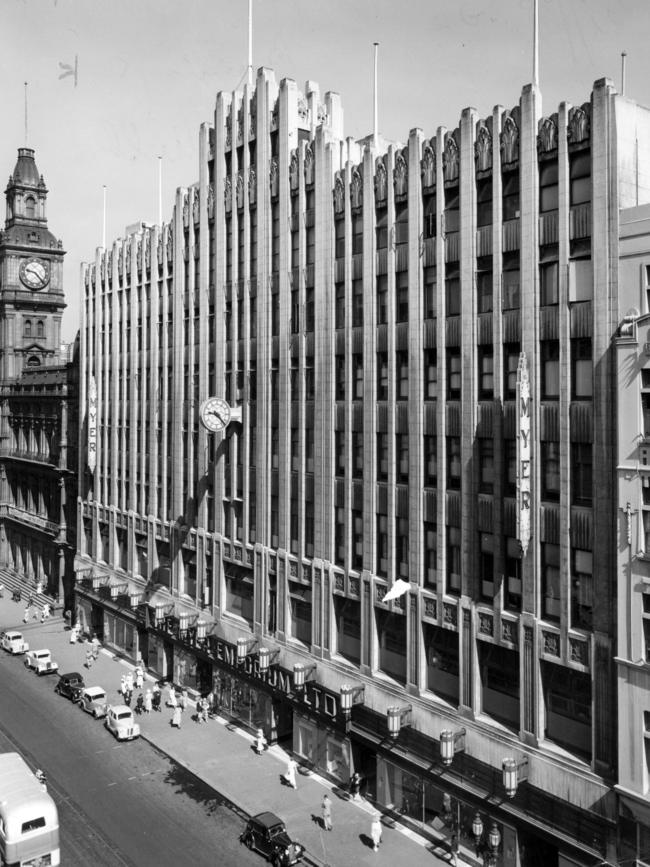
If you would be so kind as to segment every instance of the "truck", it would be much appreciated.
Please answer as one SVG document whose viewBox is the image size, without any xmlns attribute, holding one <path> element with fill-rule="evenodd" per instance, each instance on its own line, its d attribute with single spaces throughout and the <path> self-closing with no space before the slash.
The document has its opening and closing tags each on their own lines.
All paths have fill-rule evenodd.
<svg viewBox="0 0 650 867">
<path fill-rule="evenodd" d="M 5 631 L 0 636 L 0 647 L 14 655 L 25 653 L 29 650 L 29 645 L 24 639 L 22 633 L 15 631 Z"/>
</svg>

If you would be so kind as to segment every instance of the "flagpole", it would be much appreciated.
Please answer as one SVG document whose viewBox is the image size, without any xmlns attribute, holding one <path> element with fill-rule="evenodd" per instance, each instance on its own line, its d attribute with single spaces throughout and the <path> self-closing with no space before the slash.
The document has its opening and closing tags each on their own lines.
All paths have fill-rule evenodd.
<svg viewBox="0 0 650 867">
<path fill-rule="evenodd" d="M 538 0 L 534 0 L 534 19 L 533 50 L 533 85 L 538 88 L 539 80 L 539 25 L 538 4 Z"/>
<path fill-rule="evenodd" d="M 74 79 L 74 84 L 75 88 L 77 87 L 78 75 L 78 55 L 75 55 Z"/>
<path fill-rule="evenodd" d="M 380 43 L 376 42 L 374 43 L 374 75 L 373 80 L 374 102 L 373 125 L 373 142 L 376 147 L 378 143 L 378 105 L 377 82 L 378 49 Z"/>
<path fill-rule="evenodd" d="M 158 156 L 158 166 L 159 170 L 158 187 L 158 223 L 162 228 L 162 156 Z"/>
<path fill-rule="evenodd" d="M 28 144 L 28 103 L 27 94 L 28 82 L 24 81 L 24 117 L 25 139 L 25 146 L 29 145 Z"/>
<path fill-rule="evenodd" d="M 102 248 L 105 249 L 106 247 L 106 196 L 107 186 L 103 184 L 103 216 L 102 239 Z"/>
<path fill-rule="evenodd" d="M 252 58 L 252 0 L 249 0 L 248 7 L 248 83 L 250 87 L 252 87 L 253 81 Z"/>
</svg>

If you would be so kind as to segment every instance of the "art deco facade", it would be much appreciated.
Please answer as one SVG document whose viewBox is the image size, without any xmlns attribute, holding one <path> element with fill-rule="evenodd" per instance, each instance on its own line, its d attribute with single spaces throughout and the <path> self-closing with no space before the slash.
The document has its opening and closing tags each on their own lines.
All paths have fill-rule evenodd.
<svg viewBox="0 0 650 867">
<path fill-rule="evenodd" d="M 543 114 L 537 88 L 527 87 L 512 110 L 497 106 L 487 119 L 467 108 L 455 130 L 411 131 L 405 144 L 344 139 L 340 99 L 309 82 L 304 92 L 262 68 L 253 89 L 218 95 L 214 120 L 199 131 L 199 183 L 178 190 L 170 223 L 138 227 L 83 269 L 82 404 L 88 411 L 80 467 L 78 598 L 80 618 L 161 675 L 203 691 L 215 688 L 225 711 L 291 744 L 301 757 L 344 781 L 355 767 L 378 802 L 445 837 L 459 822 L 462 842 L 472 841 L 472 818 L 498 823 L 502 864 L 589 864 L 614 855 L 617 841 L 615 636 L 616 606 L 615 401 L 610 341 L 619 323 L 617 302 L 618 208 L 650 198 L 649 180 L 637 171 L 650 151 L 650 113 L 619 96 L 607 79 L 596 83 L 589 102 Z M 200 423 L 200 407 L 210 395 L 229 403 L 213 434 Z M 449 766 L 439 758 L 454 743 L 458 749 Z M 407 591 L 387 601 L 392 586 Z"/>
<path fill-rule="evenodd" d="M 69 358 L 61 349 L 61 321 L 65 304 L 63 285 L 63 244 L 49 231 L 46 214 L 48 189 L 36 166 L 32 148 L 19 148 L 17 162 L 6 189 L 7 212 L 4 231 L 0 233 L 0 565 L 20 582 L 41 583 L 44 593 L 72 605 L 74 577 L 73 563 L 76 546 L 75 493 L 77 482 L 78 398 L 78 358 Z"/>
</svg>

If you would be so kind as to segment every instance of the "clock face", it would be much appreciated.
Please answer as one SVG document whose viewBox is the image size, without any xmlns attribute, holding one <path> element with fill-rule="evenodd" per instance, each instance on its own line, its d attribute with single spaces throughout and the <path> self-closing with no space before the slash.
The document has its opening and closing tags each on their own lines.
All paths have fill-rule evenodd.
<svg viewBox="0 0 650 867">
<path fill-rule="evenodd" d="M 228 403 L 225 399 L 218 397 L 210 397 L 202 403 L 199 412 L 201 422 L 206 429 L 211 432 L 218 432 L 224 430 L 231 420 L 231 409 Z"/>
<path fill-rule="evenodd" d="M 32 257 L 21 261 L 19 271 L 20 280 L 24 285 L 33 290 L 38 290 L 43 288 L 48 284 L 50 277 L 50 265 L 48 261 Z"/>
</svg>

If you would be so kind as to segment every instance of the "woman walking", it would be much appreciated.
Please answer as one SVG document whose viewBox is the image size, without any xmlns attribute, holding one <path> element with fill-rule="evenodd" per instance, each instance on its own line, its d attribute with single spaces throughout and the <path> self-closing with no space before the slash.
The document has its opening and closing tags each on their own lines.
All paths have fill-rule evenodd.
<svg viewBox="0 0 650 867">
<path fill-rule="evenodd" d="M 296 774 L 297 769 L 297 765 L 296 761 L 292 758 L 290 758 L 287 765 L 287 770 L 284 776 L 285 782 L 289 785 L 294 789 L 297 789 Z"/>
<path fill-rule="evenodd" d="M 180 730 L 181 726 L 181 722 L 182 712 L 180 706 L 176 705 L 174 708 L 172 717 L 171 722 L 171 727 L 176 727 Z"/>
<path fill-rule="evenodd" d="M 326 831 L 332 831 L 331 801 L 327 793 L 323 797 L 321 805 L 322 818 L 324 827 Z"/>
<path fill-rule="evenodd" d="M 152 706 L 153 698 L 151 689 L 147 689 L 144 698 L 144 709 L 145 713 L 149 714 L 152 710 Z"/>
<path fill-rule="evenodd" d="M 371 836 L 373 843 L 373 849 L 376 853 L 378 851 L 382 836 L 382 827 L 379 813 L 375 813 L 371 825 Z"/>
</svg>

